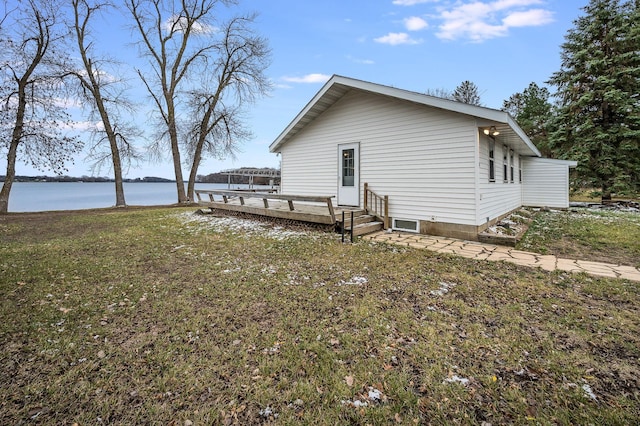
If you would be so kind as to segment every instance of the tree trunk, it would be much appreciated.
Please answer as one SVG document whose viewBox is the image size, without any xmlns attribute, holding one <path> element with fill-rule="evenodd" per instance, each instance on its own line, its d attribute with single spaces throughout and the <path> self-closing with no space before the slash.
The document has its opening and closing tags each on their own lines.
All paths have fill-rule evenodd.
<svg viewBox="0 0 640 426">
<path fill-rule="evenodd" d="M 110 145 L 112 162 L 113 166 L 115 184 L 116 202 L 116 207 L 125 207 L 126 205 L 123 184 L 122 170 L 120 154 L 117 144 L 117 140 L 109 119 L 101 99 L 96 98 L 97 103 L 103 123 Z"/>
<path fill-rule="evenodd" d="M 11 189 L 15 178 L 15 164 L 17 156 L 18 141 L 12 140 L 8 154 L 7 161 L 7 167 L 5 179 L 1 190 L 0 191 L 0 213 L 7 213 L 8 211 L 9 198 Z"/>
<path fill-rule="evenodd" d="M 611 202 L 612 198 L 610 187 L 607 183 L 603 183 L 602 188 L 601 202 L 602 204 L 606 204 Z"/>
<path fill-rule="evenodd" d="M 91 9 L 88 4 L 84 4 L 87 8 L 85 19 L 80 23 L 79 4 L 75 0 L 73 4 L 76 20 L 75 27 L 79 51 L 85 67 L 88 81 L 81 77 L 81 84 L 85 86 L 91 93 L 102 122 L 104 126 L 104 130 L 110 145 L 111 156 L 114 174 L 116 199 L 116 207 L 122 207 L 126 206 L 123 185 L 122 170 L 120 153 L 117 142 L 117 138 L 112 125 L 110 117 L 106 108 L 101 88 L 104 86 L 95 77 L 96 71 L 93 66 L 91 60 L 87 54 L 88 47 L 85 44 L 85 27 L 90 17 Z"/>
<path fill-rule="evenodd" d="M 190 172 L 188 184 L 187 193 L 191 201 L 195 201 L 195 182 L 202 154 L 202 150 L 204 143 L 199 142 L 195 150 L 192 164 Z M 203 135 L 200 135 L 200 138 L 203 138 Z"/>
<path fill-rule="evenodd" d="M 115 187 L 116 197 L 116 207 L 125 207 L 126 205 L 123 184 L 122 170 L 121 163 L 120 154 L 117 146 L 117 142 L 114 135 L 110 135 L 109 138 L 111 147 L 113 168 L 114 170 Z"/>
<path fill-rule="evenodd" d="M 7 158 L 7 167 L 5 179 L 0 194 L 0 213 L 7 213 L 11 188 L 15 177 L 15 166 L 18 148 L 22 137 L 26 107 L 26 92 L 24 83 L 32 73 L 28 73 L 19 81 L 18 88 L 18 107 L 16 113 L 16 118 L 8 153 Z M 31 71 L 35 66 L 30 67 Z"/>
<path fill-rule="evenodd" d="M 185 191 L 183 176 L 181 166 L 181 159 L 176 128 L 174 119 L 170 119 L 169 128 L 169 132 L 172 155 L 177 188 L 178 203 L 186 203 L 189 201 Z M 173 118 L 173 114 L 171 114 L 171 118 Z"/>
<path fill-rule="evenodd" d="M 114 175 L 116 199 L 115 207 L 125 207 L 126 205 L 123 184 L 122 170 L 120 154 L 117 143 L 117 139 L 108 114 L 104 105 L 102 96 L 95 82 L 93 94 L 95 102 L 102 120 L 110 146 Z"/>
<path fill-rule="evenodd" d="M 115 164 L 114 167 L 115 180 L 116 202 L 116 207 L 125 207 L 126 205 L 123 186 L 123 182 L 121 170 L 115 171 Z"/>
</svg>

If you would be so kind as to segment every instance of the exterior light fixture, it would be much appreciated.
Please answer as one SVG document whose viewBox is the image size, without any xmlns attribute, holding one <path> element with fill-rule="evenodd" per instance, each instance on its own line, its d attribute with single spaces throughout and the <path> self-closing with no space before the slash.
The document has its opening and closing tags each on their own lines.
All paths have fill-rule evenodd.
<svg viewBox="0 0 640 426">
<path fill-rule="evenodd" d="M 484 134 L 490 136 L 495 136 L 499 135 L 500 132 L 497 130 L 495 126 L 491 126 L 490 128 L 485 128 L 483 131 Z"/>
</svg>

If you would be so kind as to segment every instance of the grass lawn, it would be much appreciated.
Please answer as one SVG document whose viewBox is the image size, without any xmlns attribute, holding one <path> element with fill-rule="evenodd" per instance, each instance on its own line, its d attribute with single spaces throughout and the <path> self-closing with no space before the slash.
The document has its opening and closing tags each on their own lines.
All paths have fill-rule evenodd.
<svg viewBox="0 0 640 426">
<path fill-rule="evenodd" d="M 194 215 L 192 208 L 0 215 L 0 386 L 0 424 L 263 424 L 535 424 L 638 424 L 640 420 L 640 283 L 524 268 L 512 264 L 475 261 L 426 251 L 360 241 L 353 245 L 340 243 L 337 234 L 277 228 L 254 222 Z"/>
<path fill-rule="evenodd" d="M 574 259 L 581 259 L 640 267 L 640 214 L 631 212 L 622 212 L 599 210 L 575 209 L 565 211 L 539 212 L 524 237 L 518 244 L 518 249 L 546 254 L 553 254 L 559 257 Z"/>
</svg>

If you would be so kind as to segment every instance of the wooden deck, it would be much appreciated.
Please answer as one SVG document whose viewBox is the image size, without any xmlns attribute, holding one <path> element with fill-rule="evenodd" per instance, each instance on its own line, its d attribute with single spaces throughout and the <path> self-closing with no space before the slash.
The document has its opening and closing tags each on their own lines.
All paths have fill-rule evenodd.
<svg viewBox="0 0 640 426">
<path fill-rule="evenodd" d="M 246 213 L 270 217 L 300 221 L 320 224 L 335 225 L 337 220 L 341 219 L 343 209 L 333 207 L 332 196 L 309 196 L 237 191 L 215 190 L 196 190 L 195 191 L 199 204 L 207 208 Z"/>
</svg>

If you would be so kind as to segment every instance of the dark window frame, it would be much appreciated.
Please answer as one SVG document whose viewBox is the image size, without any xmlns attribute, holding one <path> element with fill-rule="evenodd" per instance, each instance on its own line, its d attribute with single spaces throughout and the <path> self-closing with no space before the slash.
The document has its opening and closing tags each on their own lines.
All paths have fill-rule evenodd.
<svg viewBox="0 0 640 426">
<path fill-rule="evenodd" d="M 505 145 L 503 145 L 503 181 L 504 183 L 508 183 L 508 147 Z"/>
<path fill-rule="evenodd" d="M 523 181 L 522 170 L 522 158 L 520 155 L 518 158 L 519 182 L 520 183 L 524 182 Z"/>
<path fill-rule="evenodd" d="M 514 177 L 515 177 L 514 172 L 514 152 L 512 148 L 509 152 L 510 164 L 510 183 L 514 183 L 515 182 Z"/>
<path fill-rule="evenodd" d="M 495 141 L 493 138 L 489 137 L 489 182 L 495 182 Z"/>
</svg>

